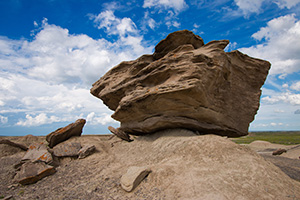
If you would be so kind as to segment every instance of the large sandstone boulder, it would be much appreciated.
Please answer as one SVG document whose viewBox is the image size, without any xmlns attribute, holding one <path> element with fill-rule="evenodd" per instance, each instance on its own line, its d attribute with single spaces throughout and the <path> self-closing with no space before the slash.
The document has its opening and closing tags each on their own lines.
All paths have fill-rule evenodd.
<svg viewBox="0 0 300 200">
<path fill-rule="evenodd" d="M 49 147 L 51 148 L 60 143 L 74 136 L 81 136 L 82 131 L 84 124 L 85 126 L 86 120 L 84 119 L 79 119 L 75 121 L 75 122 L 68 125 L 66 127 L 60 128 L 53 132 L 49 133 L 46 137 L 47 142 L 49 142 Z"/>
<path fill-rule="evenodd" d="M 252 122 L 259 107 L 259 101 L 261 93 L 260 89 L 264 83 L 270 67 L 270 62 L 250 57 L 238 51 L 225 52 L 224 48 L 229 44 L 229 40 L 214 41 L 204 44 L 201 38 L 189 31 L 185 30 L 172 33 L 158 44 L 153 55 L 144 55 L 133 61 L 123 62 L 109 71 L 92 86 L 91 93 L 102 100 L 111 109 L 115 111 L 112 117 L 121 122 L 120 130 L 130 134 L 145 134 L 169 128 L 184 128 L 200 132 L 200 134 L 210 133 L 234 137 L 242 136 L 248 134 L 249 123 Z"/>
</svg>

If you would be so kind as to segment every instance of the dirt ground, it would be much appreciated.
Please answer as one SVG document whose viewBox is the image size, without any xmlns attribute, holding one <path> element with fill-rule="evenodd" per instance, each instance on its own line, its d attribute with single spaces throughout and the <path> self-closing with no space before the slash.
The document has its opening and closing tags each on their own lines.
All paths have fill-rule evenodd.
<svg viewBox="0 0 300 200">
<path fill-rule="evenodd" d="M 273 157 L 267 154 L 263 155 L 254 150 L 250 146 L 238 145 L 226 138 L 212 135 L 195 136 L 191 131 L 183 130 L 173 130 L 161 132 L 148 136 L 134 137 L 134 141 L 129 143 L 108 135 L 86 135 L 69 139 L 70 142 L 79 142 L 83 145 L 92 144 L 96 146 L 96 152 L 85 159 L 68 158 L 60 159 L 56 173 L 41 180 L 34 184 L 23 186 L 12 181 L 16 171 L 12 166 L 18 162 L 26 152 L 0 143 L 0 198 L 12 196 L 12 199 L 273 199 L 300 199 L 300 182 L 296 181 L 300 170 L 298 160 L 281 156 Z M 120 186 L 120 179 L 130 166 L 149 166 L 152 171 L 140 185 L 130 193 L 124 191 Z M 28 145 L 32 142 L 44 141 L 46 137 L 23 136 L 25 137 L 5 137 L 13 141 Z"/>
</svg>

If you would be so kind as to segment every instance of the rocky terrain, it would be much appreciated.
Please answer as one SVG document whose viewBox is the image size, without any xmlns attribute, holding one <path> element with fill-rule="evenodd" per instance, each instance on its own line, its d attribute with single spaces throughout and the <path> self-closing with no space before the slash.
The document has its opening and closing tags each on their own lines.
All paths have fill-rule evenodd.
<svg viewBox="0 0 300 200">
<path fill-rule="evenodd" d="M 11 197 L 15 199 L 210 199 L 296 199 L 300 199 L 300 182 L 292 179 L 279 168 L 272 163 L 270 159 L 263 159 L 261 152 L 272 156 L 270 146 L 258 149 L 252 145 L 239 145 L 234 143 L 229 139 L 215 135 L 196 135 L 191 131 L 179 129 L 161 131 L 155 134 L 143 136 L 134 136 L 132 142 L 127 142 L 117 137 L 109 135 L 93 135 L 77 137 L 73 137 L 65 142 L 76 143 L 83 145 L 93 145 L 97 148 L 93 154 L 83 159 L 79 159 L 75 157 L 60 157 L 56 169 L 56 173 L 46 177 L 33 184 L 25 185 L 17 184 L 13 178 L 16 172 L 13 166 L 19 162 L 26 153 L 22 149 L 4 144 L 0 144 L 1 152 L 0 165 L 0 197 Z M 132 167 L 147 168 L 152 171 L 130 192 L 125 191 L 121 185 L 122 176 Z M 45 137 L 23 136 L 25 137 L 4 137 L 12 141 L 29 146 L 30 141 L 45 142 Z M 282 160 L 287 159 L 284 154 L 272 157 L 285 162 L 285 167 L 292 166 L 299 171 L 299 160 L 289 158 L 293 163 Z M 296 155 L 296 151 L 300 154 L 300 150 L 284 148 Z"/>
<path fill-rule="evenodd" d="M 133 61 L 123 62 L 109 71 L 92 86 L 91 93 L 102 100 L 109 108 L 115 111 L 112 117 L 121 122 L 120 128 L 108 127 L 113 135 L 101 135 L 81 136 L 86 119 L 79 119 L 75 122 L 51 132 L 45 137 L 26 136 L 22 137 L 2 137 L 0 141 L 0 197 L 6 199 L 150 199 L 200 199 L 204 200 L 261 199 L 300 199 L 299 164 L 299 146 L 286 147 L 286 146 L 275 147 L 268 143 L 257 141 L 248 145 L 239 145 L 227 138 L 247 135 L 249 123 L 253 120 L 259 107 L 260 89 L 266 78 L 271 64 L 266 61 L 252 58 L 238 51 L 227 52 L 223 50 L 230 41 L 224 40 L 205 43 L 200 37 L 187 30 L 172 33 L 158 43 L 152 55 L 144 55 Z"/>
</svg>

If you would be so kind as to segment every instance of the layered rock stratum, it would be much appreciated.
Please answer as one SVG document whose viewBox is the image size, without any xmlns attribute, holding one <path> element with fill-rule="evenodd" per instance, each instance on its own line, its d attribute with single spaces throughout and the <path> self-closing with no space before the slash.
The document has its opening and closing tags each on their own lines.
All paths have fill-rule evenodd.
<svg viewBox="0 0 300 200">
<path fill-rule="evenodd" d="M 201 134 L 211 133 L 225 136 L 236 137 L 248 134 L 249 123 L 253 121 L 259 106 L 261 88 L 264 83 L 270 67 L 270 62 L 250 57 L 238 51 L 225 52 L 224 48 L 229 44 L 228 40 L 211 41 L 205 45 L 200 37 L 187 30 L 170 33 L 166 38 L 158 43 L 152 55 L 144 55 L 135 60 L 123 62 L 113 68 L 96 82 L 91 89 L 91 93 L 102 100 L 110 109 L 115 111 L 111 117 L 121 122 L 120 130 L 130 134 L 141 135 L 171 128 L 183 128 L 197 131 Z"/>
</svg>

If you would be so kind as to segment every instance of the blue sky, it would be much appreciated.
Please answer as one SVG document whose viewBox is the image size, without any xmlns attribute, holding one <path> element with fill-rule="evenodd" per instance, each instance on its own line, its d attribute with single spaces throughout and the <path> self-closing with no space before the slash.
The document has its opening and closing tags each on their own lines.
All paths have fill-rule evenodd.
<svg viewBox="0 0 300 200">
<path fill-rule="evenodd" d="M 90 85 L 100 78 L 109 69 L 124 60 L 132 60 L 144 54 L 153 53 L 154 46 L 170 33 L 178 30 L 187 29 L 201 36 L 206 43 L 212 40 L 229 39 L 230 43 L 225 50 L 229 51 L 237 49 L 251 56 L 268 60 L 273 64 L 263 89 L 260 108 L 254 120 L 250 126 L 250 131 L 277 130 L 300 130 L 300 0 L 194 0 L 135 0 L 131 1 L 77 0 L 6 0 L 0 2 L 0 135 L 45 135 L 80 118 L 88 119 L 84 129 L 84 134 L 108 133 L 107 126 L 111 125 L 117 127 L 119 123 L 110 118 L 112 112 L 98 99 L 89 94 Z"/>
</svg>

